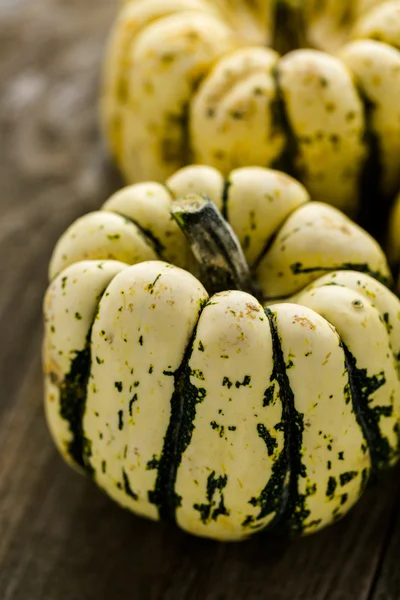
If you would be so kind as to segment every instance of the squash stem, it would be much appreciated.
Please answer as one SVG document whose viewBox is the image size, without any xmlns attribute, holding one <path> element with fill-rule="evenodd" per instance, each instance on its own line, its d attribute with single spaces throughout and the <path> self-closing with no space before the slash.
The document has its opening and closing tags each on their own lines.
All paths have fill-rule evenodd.
<svg viewBox="0 0 400 600">
<path fill-rule="evenodd" d="M 274 3 L 272 47 L 282 55 L 296 49 L 309 47 L 307 36 L 306 17 L 304 11 L 304 0 L 275 0 Z"/>
<path fill-rule="evenodd" d="M 173 201 L 171 213 L 188 240 L 193 254 L 200 266 L 202 279 L 205 286 L 210 295 L 227 290 L 240 290 L 254 294 L 255 290 L 251 278 L 248 266 L 240 244 L 233 230 L 229 224 L 223 217 L 215 205 L 207 196 L 199 194 L 192 194 L 184 198 Z"/>
</svg>

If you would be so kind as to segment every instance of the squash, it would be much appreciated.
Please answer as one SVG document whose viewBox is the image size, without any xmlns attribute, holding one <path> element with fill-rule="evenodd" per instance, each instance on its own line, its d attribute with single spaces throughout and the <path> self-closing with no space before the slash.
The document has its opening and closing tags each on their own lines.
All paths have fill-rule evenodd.
<svg viewBox="0 0 400 600">
<path fill-rule="evenodd" d="M 358 500 L 370 479 L 397 462 L 399 451 L 400 385 L 400 301 L 376 277 L 389 283 L 390 274 L 384 255 L 375 241 L 335 208 L 310 201 L 304 187 L 287 175 L 265 168 L 241 168 L 224 177 L 213 168 L 188 166 L 172 176 L 165 185 L 142 182 L 119 191 L 99 211 L 79 218 L 59 240 L 50 263 L 50 283 L 44 301 L 45 337 L 43 352 L 46 415 L 51 434 L 61 454 L 72 467 L 88 474 L 115 502 L 141 516 L 174 522 L 188 533 L 220 540 L 239 540 L 276 527 L 295 534 L 311 534 L 343 517 Z"/>
<path fill-rule="evenodd" d="M 207 164 L 220 170 L 225 175 L 237 167 L 255 165 L 279 168 L 295 176 L 305 184 L 313 199 L 329 203 L 354 216 L 378 234 L 383 229 L 389 202 L 400 186 L 400 106 L 396 99 L 400 96 L 400 0 L 330 0 L 322 2 L 314 0 L 131 0 L 124 4 L 113 28 L 106 56 L 101 97 L 101 109 L 103 128 L 111 150 L 128 182 L 147 180 L 165 181 L 174 171 L 188 163 Z"/>
<path fill-rule="evenodd" d="M 384 254 L 377 242 L 368 234 L 337 209 L 324 203 L 312 202 L 304 186 L 289 176 L 276 170 L 258 167 L 245 167 L 234 170 L 226 178 L 216 169 L 205 166 L 188 166 L 173 174 L 164 185 L 154 182 L 144 182 L 124 188 L 111 197 L 100 210 L 85 215 L 76 220 L 61 237 L 54 250 L 49 269 L 50 280 L 74 262 L 90 259 L 110 259 L 130 264 L 160 259 L 197 274 L 191 249 L 178 225 L 171 217 L 171 209 L 174 199 L 199 191 L 209 197 L 231 225 L 243 250 L 247 262 L 256 279 L 263 297 L 268 299 L 285 297 L 297 292 L 320 275 L 332 270 L 349 269 L 369 273 L 385 284 L 391 284 L 391 274 Z"/>
</svg>

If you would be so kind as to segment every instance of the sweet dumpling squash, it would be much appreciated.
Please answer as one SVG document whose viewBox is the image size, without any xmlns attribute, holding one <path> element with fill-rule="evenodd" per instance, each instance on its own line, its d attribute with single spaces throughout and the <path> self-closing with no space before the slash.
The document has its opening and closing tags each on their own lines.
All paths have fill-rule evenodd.
<svg viewBox="0 0 400 600">
<path fill-rule="evenodd" d="M 278 171 L 257 167 L 240 168 L 230 173 L 225 179 L 218 170 L 205 166 L 188 166 L 175 173 L 163 184 L 148 182 L 126 187 L 110 198 L 100 210 L 81 217 L 62 235 L 55 248 L 50 264 L 49 274 L 51 279 L 72 263 L 86 259 L 112 259 L 131 264 L 143 261 L 161 259 L 198 274 L 190 247 L 178 225 L 170 216 L 174 199 L 199 191 L 208 196 L 229 222 L 235 232 L 249 266 L 254 274 L 263 297 L 268 299 L 286 297 L 298 291 L 321 274 L 338 269 L 351 269 L 372 274 L 384 283 L 391 283 L 391 274 L 384 254 L 375 240 L 336 208 L 323 203 L 311 202 L 307 191 L 298 181 Z"/>
<path fill-rule="evenodd" d="M 171 520 L 190 533 L 222 540 L 241 540 L 256 532 L 280 525 L 293 533 L 311 534 L 342 517 L 358 500 L 371 476 L 396 463 L 399 451 L 400 390 L 400 301 L 381 283 L 367 273 L 389 282 L 390 273 L 378 244 L 333 207 L 309 202 L 304 188 L 286 175 L 266 169 L 238 169 L 226 179 L 209 167 L 189 167 L 173 175 L 166 186 L 149 182 L 129 187 L 114 195 L 101 210 L 80 219 L 62 236 L 54 252 L 50 268 L 51 283 L 46 294 L 44 360 L 46 413 L 51 433 L 62 455 L 72 466 L 91 475 L 98 485 L 121 505 L 144 517 Z"/>
<path fill-rule="evenodd" d="M 235 168 L 248 165 L 275 166 L 295 175 L 304 183 L 314 199 L 330 203 L 350 214 L 375 211 L 372 220 L 381 218 L 385 208 L 385 199 L 391 199 L 400 186 L 400 51 L 400 1 L 296 0 L 129 0 L 123 7 L 113 29 L 107 53 L 101 102 L 104 130 L 110 146 L 128 182 L 147 180 L 163 181 L 177 169 L 191 162 L 207 164 L 221 170 L 225 175 Z"/>
</svg>

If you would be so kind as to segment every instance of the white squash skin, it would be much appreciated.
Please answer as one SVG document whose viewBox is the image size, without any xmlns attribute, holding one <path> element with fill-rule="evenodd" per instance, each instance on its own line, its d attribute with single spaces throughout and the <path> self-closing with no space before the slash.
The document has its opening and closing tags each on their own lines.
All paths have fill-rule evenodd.
<svg viewBox="0 0 400 600">
<path fill-rule="evenodd" d="M 266 298 L 282 297 L 291 295 L 305 286 L 325 271 L 347 268 L 357 264 L 362 268 L 368 266 L 369 271 L 378 273 L 390 281 L 391 277 L 389 268 L 382 250 L 374 239 L 342 213 L 333 207 L 317 202 L 312 202 L 304 205 L 290 215 L 278 233 L 267 253 L 258 265 L 257 280 Z"/>
<path fill-rule="evenodd" d="M 360 88 L 365 96 L 373 106 L 371 118 L 371 130 L 377 136 L 379 148 L 379 158 L 383 169 L 381 187 L 383 194 L 389 198 L 398 191 L 400 184 L 399 162 L 400 150 L 400 108 L 399 104 L 400 92 L 400 51 L 380 42 L 367 40 L 353 42 L 341 50 L 340 57 L 352 72 Z"/>
<path fill-rule="evenodd" d="M 346 40 L 353 32 L 355 24 L 362 20 L 364 15 L 374 9 L 375 5 L 379 5 L 385 2 L 385 0 L 352 0 L 351 2 L 345 0 L 306 0 L 304 2 L 307 13 L 307 22 L 309 23 L 308 34 L 309 41 L 311 42 L 310 46 L 318 48 L 328 52 L 335 52 Z"/>
<path fill-rule="evenodd" d="M 175 514 L 178 524 L 190 533 L 222 540 L 244 539 L 282 516 L 294 532 L 312 533 L 348 512 L 364 488 L 371 461 L 347 394 L 343 352 L 334 325 L 357 362 L 357 369 L 366 369 L 369 377 L 385 372 L 386 382 L 371 394 L 371 407 L 387 407 L 377 426 L 392 448 L 390 462 L 397 460 L 398 425 L 400 418 L 400 394 L 398 372 L 400 352 L 400 301 L 382 285 L 362 273 L 331 273 L 299 293 L 292 300 L 269 308 L 274 312 L 289 383 L 294 394 L 294 408 L 304 415 L 303 458 L 308 476 L 298 481 L 300 497 L 295 507 L 287 501 L 287 489 L 294 490 L 295 466 L 286 467 L 277 484 L 273 470 L 287 451 L 285 433 L 292 417 L 282 419 L 282 397 L 270 324 L 256 299 L 243 292 L 226 292 L 213 297 L 198 319 L 207 295 L 201 283 L 188 273 L 170 264 L 146 261 L 133 267 L 106 262 L 123 270 L 111 281 L 102 298 L 91 335 L 91 366 L 83 428 L 86 464 L 92 468 L 96 482 L 119 503 L 137 513 L 155 519 Z M 219 172 L 209 167 L 195 166 L 182 169 L 167 182 L 168 189 L 155 183 L 140 184 L 121 191 L 105 204 L 102 211 L 83 218 L 62 237 L 51 265 L 54 275 L 63 262 L 97 254 L 108 256 L 117 240 L 120 253 L 132 261 L 132 242 L 138 235 L 146 249 L 150 247 L 134 223 L 111 211 L 119 211 L 160 237 L 168 237 L 163 229 L 172 196 L 203 190 L 216 199 L 243 238 L 247 227 L 254 237 L 253 258 L 261 251 L 272 233 L 277 236 L 257 269 L 269 295 L 295 293 L 323 269 L 343 268 L 347 262 L 364 263 L 384 276 L 390 275 L 382 252 L 374 241 L 334 208 L 309 201 L 303 186 L 277 171 L 259 168 L 237 169 L 226 182 Z M 62 342 L 55 347 L 52 314 L 62 320 L 65 308 L 80 314 L 80 296 L 63 297 L 65 273 L 101 271 L 94 260 L 69 266 L 52 283 L 62 295 L 47 294 L 54 299 L 46 329 L 46 346 L 57 352 Z M 74 463 L 67 451 L 71 437 L 67 420 L 61 416 L 58 389 L 48 367 L 46 389 L 50 430 L 67 462 Z M 97 289 L 90 276 L 82 282 L 83 319 L 77 319 L 78 334 L 66 349 L 74 352 L 64 368 L 67 375 L 76 350 L 84 349 L 98 303 Z M 163 460 L 169 432 L 175 429 L 173 401 L 174 389 L 183 404 L 183 414 L 173 458 Z M 368 319 L 349 319 L 346 309 L 353 298 L 362 299 Z M 281 503 L 270 503 L 262 514 L 267 486 L 271 481 Z M 193 436 L 186 448 L 179 440 L 184 440 L 191 414 L 194 418 Z M 189 397 L 196 386 L 201 392 L 192 414 Z M 160 484 L 167 463 L 168 483 L 176 480 L 175 489 Z M 292 273 L 294 260 L 313 273 Z M 282 287 L 281 268 L 287 269 L 288 289 Z M 182 499 L 174 514 L 174 494 Z M 190 359 L 188 353 L 194 330 L 196 334 Z M 321 446 L 317 427 L 327 438 Z M 257 229 L 252 229 L 252 210 L 256 216 Z M 303 324 L 311 321 L 316 329 L 307 330 Z M 378 346 L 371 359 L 371 343 Z M 115 241 L 122 225 L 128 227 Z M 267 259 L 271 273 L 264 274 Z M 69 337 L 68 322 L 62 329 Z"/>
<path fill-rule="evenodd" d="M 270 40 L 269 30 L 271 15 L 271 0 L 253 0 L 249 3 L 238 0 L 212 0 L 212 4 L 218 8 L 222 17 L 246 44 L 254 45 L 255 44 L 263 46 L 268 44 Z"/>
<path fill-rule="evenodd" d="M 280 228 L 287 217 L 297 209 L 310 200 L 308 193 L 302 185 L 289 176 L 274 170 L 257 167 L 245 167 L 231 172 L 227 180 L 228 184 L 226 206 L 227 216 L 237 236 L 244 251 L 246 259 L 250 267 L 254 266 L 269 241 Z"/>
<path fill-rule="evenodd" d="M 278 72 L 282 96 L 291 130 L 296 138 L 298 154 L 295 158 L 296 169 L 314 200 L 327 202 L 354 214 L 358 207 L 359 184 L 363 166 L 367 156 L 367 148 L 363 138 L 365 129 L 363 106 L 355 87 L 350 73 L 338 59 L 323 53 L 311 50 L 298 50 L 290 53 L 281 59 Z"/>
<path fill-rule="evenodd" d="M 300 292 L 300 296 L 307 291 L 320 287 L 334 284 L 339 286 L 343 286 L 356 292 L 361 295 L 374 307 L 379 311 L 381 318 L 386 325 L 387 332 L 390 340 L 391 348 L 400 377 L 400 324 L 399 301 L 397 296 L 386 287 L 375 279 L 368 275 L 351 271 L 339 271 L 325 275 L 317 280 Z M 400 416 L 400 407 L 396 411 Z"/>
<path fill-rule="evenodd" d="M 356 10 L 357 0 L 352 0 L 351 2 L 340 0 L 312 0 L 304 3 L 308 9 L 307 20 L 309 24 L 307 36 L 311 46 L 329 52 L 334 52 L 338 46 L 342 45 L 349 33 L 352 23 L 352 19 L 348 19 L 349 12 L 354 19 Z"/>
<path fill-rule="evenodd" d="M 380 283 L 371 277 L 366 275 L 349 271 L 342 271 L 329 274 L 319 279 L 299 294 L 300 299 L 307 292 L 323 286 L 334 284 L 338 286 L 343 286 L 347 289 L 351 289 L 361 296 L 379 312 L 381 320 L 385 325 L 387 334 L 390 342 L 390 349 L 393 356 L 394 363 L 398 378 L 400 381 L 400 322 L 399 301 L 397 296 Z M 393 417 L 400 425 L 400 395 L 398 392 L 393 399 Z"/>
<path fill-rule="evenodd" d="M 242 539 L 273 521 L 274 511 L 258 520 L 260 508 L 252 498 L 258 498 L 271 478 L 272 469 L 283 449 L 283 427 L 274 428 L 282 419 L 280 385 L 273 374 L 277 368 L 269 323 L 256 299 L 243 292 L 224 292 L 213 297 L 198 318 L 207 294 L 202 286 L 191 274 L 156 260 L 131 267 L 106 261 L 107 269 L 118 272 L 103 294 L 91 334 L 91 367 L 83 429 L 90 450 L 86 458 L 93 470 L 96 482 L 123 507 L 156 520 L 160 514 L 148 493 L 155 490 L 157 471 L 169 422 L 174 385 L 173 373 L 181 366 L 193 333 L 197 328 L 188 365 L 191 383 L 201 390 L 195 409 L 192 436 L 177 464 L 175 494 L 182 499 L 175 516 L 179 525 L 191 533 L 222 540 Z M 287 524 L 296 532 L 310 533 L 323 527 L 345 514 L 363 491 L 370 467 L 369 454 L 346 389 L 348 379 L 338 332 L 357 361 L 357 368 L 366 368 L 370 377 L 383 370 L 387 381 L 370 395 L 371 407 L 393 405 L 393 415 L 379 418 L 379 427 L 395 450 L 398 439 L 393 430 L 399 421 L 400 385 L 392 353 L 399 344 L 399 324 L 386 328 L 400 308 L 399 301 L 385 288 L 364 274 L 338 272 L 326 276 L 295 297 L 296 305 L 288 303 L 271 306 L 296 410 L 304 416 L 301 460 L 307 476 L 298 480 L 299 501 Z M 70 266 L 51 285 L 47 302 L 46 348 L 53 346 L 53 314 L 64 320 L 64 305 L 70 310 L 83 306 L 72 345 L 83 349 L 99 299 L 91 275 L 103 272 L 95 261 Z M 65 458 L 66 428 L 57 414 L 51 432 Z M 260 422 L 275 440 L 271 454 L 258 428 Z M 63 296 L 69 285 L 82 285 L 82 296 Z M 183 415 L 190 420 L 192 416 L 183 392 Z M 71 284 L 62 283 L 66 272 L 75 275 Z M 282 492 L 282 505 L 274 505 L 283 511 L 286 495 Z M 391 314 L 388 320 L 382 319 L 382 310 Z M 292 482 L 295 475 L 295 463 L 291 463 Z M 283 477 L 285 489 L 289 482 L 288 473 Z M 354 306 L 354 300 L 362 301 L 363 307 Z M 378 348 L 371 357 L 371 343 Z M 61 330 L 65 337 L 69 324 Z"/>
<path fill-rule="evenodd" d="M 278 171 L 256 167 L 246 167 L 233 171 L 226 181 L 218 170 L 203 166 L 190 166 L 177 171 L 166 183 L 172 195 L 178 197 L 194 192 L 206 193 L 227 216 L 238 237 L 250 266 L 256 270 L 255 274 L 265 298 L 286 297 L 298 291 L 325 271 L 358 265 L 390 281 L 391 275 L 384 254 L 375 240 L 334 207 L 310 201 L 306 190 L 292 178 Z M 137 222 L 165 244 L 169 256 L 175 256 L 177 266 L 184 266 L 197 276 L 198 269 L 192 258 L 190 248 L 167 213 L 168 198 L 166 189 L 157 183 L 145 183 L 128 187 L 114 195 L 104 206 L 102 212 L 91 213 L 77 220 L 62 236 L 56 246 L 50 265 L 51 278 L 72 262 L 88 259 L 116 259 L 130 264 L 158 258 L 151 239 L 146 239 L 134 223 L 111 211 L 116 211 Z M 276 236 L 265 256 L 263 252 L 272 237 Z"/>
<path fill-rule="evenodd" d="M 129 115 L 128 74 L 133 65 L 132 60 L 132 49 L 140 32 L 152 23 L 183 10 L 213 12 L 212 6 L 207 4 L 202 0 L 171 0 L 167 2 L 163 0 L 142 0 L 127 2 L 121 11 L 112 29 L 108 44 L 104 69 L 104 78 L 100 106 L 102 123 L 105 132 L 110 134 L 109 139 L 110 147 L 120 161 L 124 162 L 124 151 L 126 144 L 125 122 Z M 127 166 L 128 173 L 131 167 Z"/>
<path fill-rule="evenodd" d="M 173 374 L 180 366 L 203 304 L 208 297 L 202 285 L 187 272 L 162 262 L 157 261 L 139 264 L 127 269 L 115 278 L 107 289 L 100 303 L 91 338 L 92 363 L 83 425 L 85 437 L 91 441 L 90 464 L 94 470 L 97 483 L 116 501 L 139 514 L 155 519 L 159 518 L 157 507 L 149 501 L 148 493 L 154 490 L 157 476 L 157 461 L 161 458 L 165 434 L 169 423 L 174 385 Z"/>
<path fill-rule="evenodd" d="M 288 303 L 269 306 L 274 317 L 282 348 L 288 378 L 294 399 L 294 408 L 298 412 L 303 428 L 300 454 L 303 476 L 292 472 L 292 477 L 297 476 L 297 487 L 300 497 L 289 519 L 290 526 L 294 531 L 310 534 L 330 524 L 345 514 L 356 502 L 364 490 L 370 468 L 370 457 L 363 433 L 357 421 L 348 393 L 348 375 L 345 365 L 345 358 L 338 333 L 331 324 L 318 314 L 306 307 Z M 339 477 L 351 472 L 351 480 L 341 485 Z"/>
<path fill-rule="evenodd" d="M 196 161 L 214 166 L 226 174 L 238 166 L 272 164 L 281 154 L 285 146 L 285 134 L 274 118 L 273 106 L 277 101 L 277 91 L 273 72 L 278 63 L 279 55 L 271 49 L 249 47 L 232 52 L 223 57 L 210 72 L 194 97 L 190 113 L 190 130 L 193 150 Z"/>
<path fill-rule="evenodd" d="M 266 1 L 248 4 L 241 0 L 220 0 L 216 3 L 205 0 L 144 0 L 127 2 L 114 29 L 107 54 L 101 105 L 105 132 L 119 164 L 128 182 L 150 179 L 164 180 L 177 168 L 191 161 L 208 163 L 219 168 L 226 174 L 230 169 L 249 164 L 274 166 L 287 142 L 287 154 L 294 160 L 297 174 L 316 200 L 329 202 L 352 216 L 361 208 L 359 195 L 370 145 L 365 136 L 364 103 L 354 84 L 352 75 L 340 60 L 318 51 L 302 50 L 291 53 L 278 61 L 278 70 L 283 73 L 281 95 L 287 99 L 291 135 L 276 116 L 275 106 L 267 104 L 277 95 L 269 67 L 260 68 L 243 79 L 243 61 L 246 56 L 276 56 L 263 46 L 271 41 L 273 2 Z M 400 49 L 400 1 L 375 0 L 315 2 L 308 0 L 303 3 L 310 46 L 341 54 L 341 49 L 348 39 L 377 39 Z M 396 134 L 398 123 L 392 108 L 385 116 L 385 129 L 394 132 L 384 137 L 384 193 L 396 183 L 395 165 L 400 155 Z M 216 105 L 216 117 L 208 119 L 209 94 L 224 88 L 226 64 L 230 64 L 235 83 L 233 91 Z M 187 26 L 203 22 L 200 48 L 187 46 L 185 42 Z M 177 52 L 176 68 L 163 64 L 162 56 Z M 381 55 L 383 72 L 391 70 L 391 59 Z M 293 132 L 298 144 L 298 155 L 291 145 Z M 186 109 L 190 105 L 190 132 L 188 128 Z M 322 78 L 329 84 L 322 90 L 318 83 Z M 243 115 L 242 119 L 231 118 L 230 112 Z M 379 97 L 387 101 L 388 96 L 383 90 Z M 367 58 L 374 59 L 372 46 Z"/>
<path fill-rule="evenodd" d="M 89 213 L 75 221 L 60 238 L 53 252 L 49 268 L 49 279 L 53 278 L 69 265 L 82 260 L 116 260 L 130 264 L 136 263 L 148 260 L 156 260 L 158 256 L 150 242 L 134 224 L 120 215 L 97 211 Z"/>
<path fill-rule="evenodd" d="M 374 39 L 385 43 L 400 49 L 400 4 L 399 0 L 387 1 L 375 7 L 358 21 L 352 33 L 352 37 L 356 39 Z"/>
<path fill-rule="evenodd" d="M 177 266 L 186 269 L 191 269 L 193 265 L 193 260 L 189 246 L 181 230 L 171 216 L 172 197 L 167 188 L 159 183 L 149 182 L 126 187 L 117 192 L 103 205 L 102 210 L 118 213 L 131 219 L 143 229 L 150 232 L 161 245 L 160 258 Z"/>
<path fill-rule="evenodd" d="M 385 4 L 388 0 L 358 0 L 357 14 L 359 18 L 362 18 L 366 13 L 370 11 L 375 7 L 379 5 Z M 341 0 L 344 1 L 346 0 Z"/>
<path fill-rule="evenodd" d="M 262 502 L 252 504 L 251 500 L 260 498 L 272 475 L 274 465 L 284 450 L 284 433 L 273 429 L 282 421 L 282 409 L 278 384 L 274 381 L 273 399 L 265 406 L 265 396 L 273 381 L 273 359 L 272 340 L 268 320 L 260 304 L 248 293 L 233 291 L 213 295 L 200 317 L 189 363 L 191 384 L 199 390 L 199 399 L 196 406 L 191 439 L 182 456 L 178 469 L 175 490 L 181 500 L 176 515 L 178 525 L 189 532 L 226 541 L 243 538 L 267 526 L 272 521 L 280 507 L 279 490 L 275 490 L 275 508 L 261 518 Z M 269 432 L 270 448 L 262 437 L 263 431 Z M 220 486 L 213 487 L 219 480 Z"/>
<path fill-rule="evenodd" d="M 171 191 L 175 198 L 181 198 L 193 193 L 202 193 L 212 200 L 219 210 L 222 211 L 222 202 L 224 191 L 225 181 L 220 171 L 212 167 L 201 165 L 190 165 L 179 170 L 170 177 L 166 183 L 167 188 Z"/>
<path fill-rule="evenodd" d="M 187 113 L 187 107 L 197 83 L 207 71 L 215 60 L 225 52 L 234 47 L 234 39 L 231 31 L 216 17 L 200 12 L 195 16 L 189 11 L 173 15 L 148 26 L 138 37 L 132 51 L 132 62 L 137 66 L 129 72 L 129 111 L 125 116 L 125 134 L 123 155 L 127 159 L 123 165 L 123 171 L 128 180 L 133 182 L 139 179 L 151 179 L 164 180 L 174 171 L 186 163 Z M 171 79 L 175 82 L 172 86 Z"/>
<path fill-rule="evenodd" d="M 363 392 L 366 396 L 369 411 L 377 413 L 378 428 L 382 437 L 386 440 L 390 448 L 391 452 L 387 458 L 387 464 L 394 464 L 398 461 L 399 443 L 400 403 L 400 384 L 396 362 L 394 358 L 386 325 L 377 309 L 362 295 L 346 288 L 333 285 L 319 287 L 298 295 L 297 300 L 300 304 L 308 306 L 322 315 L 336 328 L 343 342 L 355 359 L 357 370 L 365 370 L 365 376 L 369 379 L 364 382 Z M 371 384 L 375 377 L 377 382 L 376 386 Z M 372 389 L 367 388 L 372 385 Z"/>
<path fill-rule="evenodd" d="M 46 293 L 44 304 L 45 328 L 43 350 L 43 364 L 45 380 L 45 409 L 47 422 L 53 438 L 64 459 L 72 466 L 82 472 L 82 468 L 70 454 L 69 446 L 74 437 L 69 424 L 61 415 L 61 405 L 60 386 L 70 371 L 73 360 L 87 347 L 87 337 L 98 307 L 99 298 L 112 279 L 128 265 L 114 261 L 82 261 L 69 267 L 53 280 Z"/>
</svg>

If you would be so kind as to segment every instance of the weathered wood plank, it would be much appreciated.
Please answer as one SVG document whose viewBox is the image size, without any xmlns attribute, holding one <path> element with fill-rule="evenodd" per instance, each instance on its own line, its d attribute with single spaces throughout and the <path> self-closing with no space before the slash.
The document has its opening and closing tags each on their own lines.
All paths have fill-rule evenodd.
<svg viewBox="0 0 400 600">
<path fill-rule="evenodd" d="M 400 597 L 400 571 L 399 567 L 400 547 L 400 524 L 399 495 L 397 500 L 394 505 L 391 517 L 391 524 L 390 529 L 387 533 L 386 539 L 380 557 L 380 562 L 371 591 L 370 595 L 368 600 L 398 600 Z M 394 472 L 392 475 L 394 479 L 399 476 Z"/>
<path fill-rule="evenodd" d="M 40 363 L 42 297 L 45 288 L 48 259 L 57 237 L 75 217 L 97 207 L 120 182 L 109 164 L 99 137 L 96 114 L 99 65 L 106 34 L 117 5 L 107 0 L 1 0 L 0 7 L 0 271 L 1 290 L 0 299 L 0 600 L 96 600 L 117 598 L 183 600 L 261 599 L 288 600 L 393 600 L 400 598 L 400 581 L 396 572 L 400 538 L 398 517 L 396 528 L 392 522 L 398 500 L 399 469 L 391 473 L 381 487 L 369 491 L 347 519 L 317 536 L 302 540 L 287 540 L 263 536 L 243 544 L 225 545 L 194 539 L 173 528 L 140 520 L 118 508 L 88 481 L 68 469 L 58 457 L 47 432 L 43 414 Z"/>
</svg>

